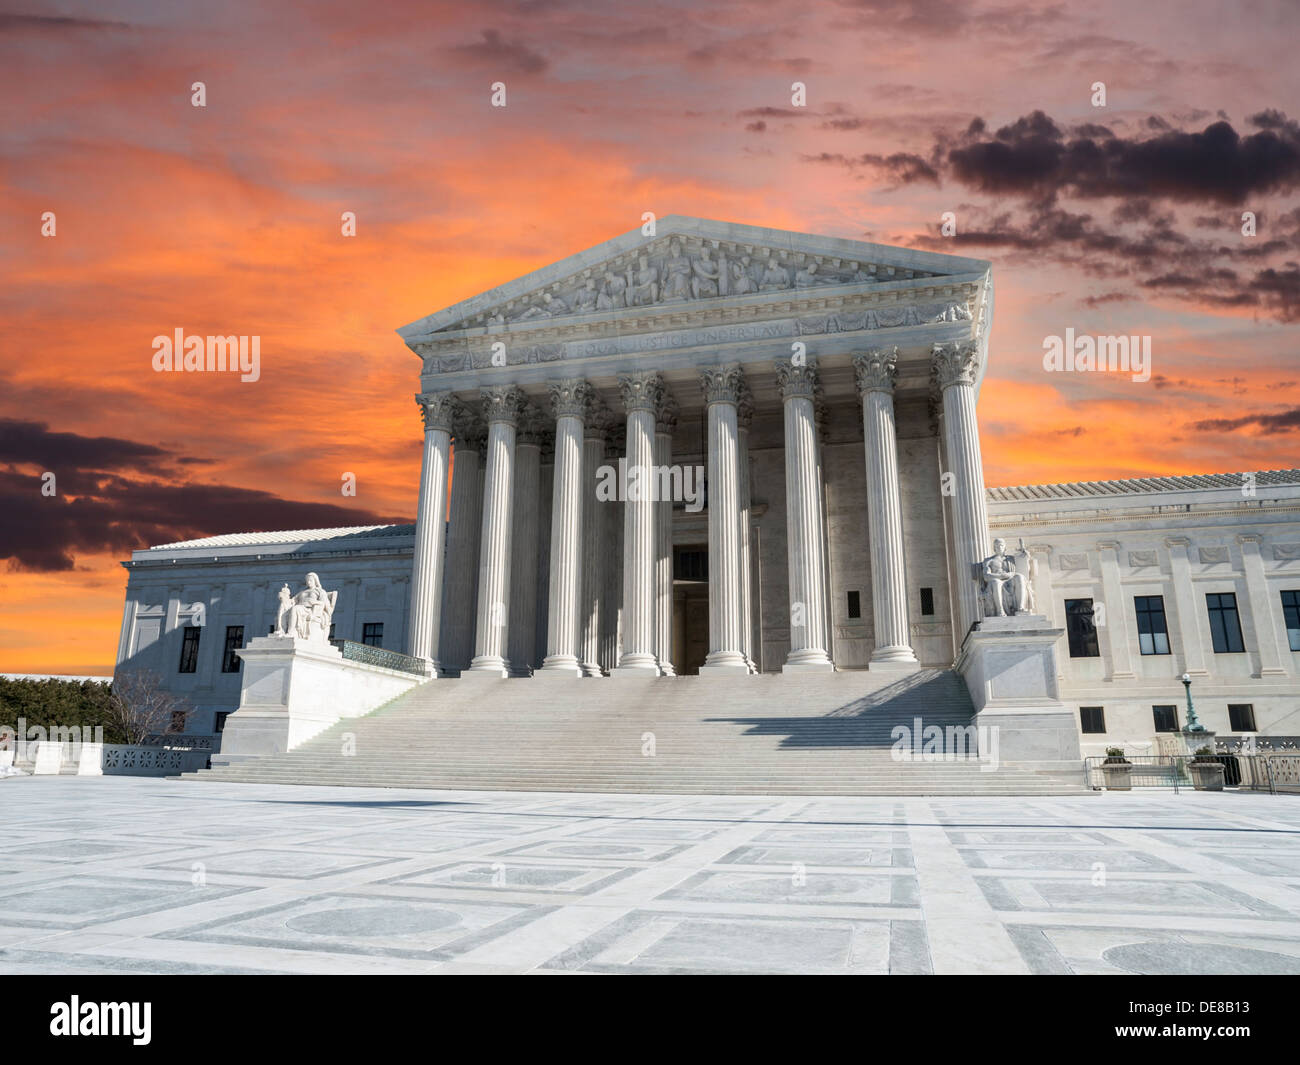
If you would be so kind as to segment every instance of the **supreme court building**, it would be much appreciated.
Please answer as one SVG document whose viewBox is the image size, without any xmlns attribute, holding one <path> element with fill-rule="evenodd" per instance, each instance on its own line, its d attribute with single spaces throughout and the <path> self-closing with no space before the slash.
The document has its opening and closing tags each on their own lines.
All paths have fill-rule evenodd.
<svg viewBox="0 0 1300 1065">
<path fill-rule="evenodd" d="M 1247 495 L 1237 474 L 992 489 L 984 485 L 976 404 L 988 360 L 994 299 L 990 264 L 975 259 L 673 215 L 558 262 L 400 328 L 401 338 L 422 362 L 417 399 L 425 440 L 415 525 L 218 536 L 137 551 L 131 561 L 119 663 L 147 659 L 168 674 L 195 604 L 226 638 L 193 639 L 192 677 L 176 678 L 201 709 L 223 715 L 239 704 L 237 649 L 272 628 L 275 588 L 311 569 L 340 594 L 335 636 L 409 654 L 435 685 L 505 677 L 557 678 L 952 669 L 973 626 L 985 616 L 977 570 L 999 535 L 1021 560 L 1037 611 L 1061 634 L 1055 649 L 1061 700 L 1080 716 L 1083 741 L 1154 736 L 1150 710 L 1178 700 L 1185 670 L 1203 686 L 1206 718 L 1222 733 L 1266 732 L 1293 712 L 1300 653 L 1300 472 L 1260 472 Z M 1085 632 L 1079 617 L 1104 602 L 1108 623 Z M 1092 709 L 1111 707 L 1099 733 Z"/>
</svg>

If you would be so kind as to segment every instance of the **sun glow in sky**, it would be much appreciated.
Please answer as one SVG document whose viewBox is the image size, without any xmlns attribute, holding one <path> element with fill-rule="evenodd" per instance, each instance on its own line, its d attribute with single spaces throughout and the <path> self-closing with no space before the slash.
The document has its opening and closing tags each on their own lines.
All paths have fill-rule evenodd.
<svg viewBox="0 0 1300 1065">
<path fill-rule="evenodd" d="M 1300 134 L 1294 3 L 1077 4 L 866 1 L 606 4 L 602 2 L 166 4 L 105 1 L 30 5 L 0 17 L 0 385 L 0 672 L 111 672 L 130 549 L 198 535 L 412 519 L 419 474 L 418 361 L 393 332 L 400 325 L 638 226 L 643 212 L 691 215 L 969 255 L 993 261 L 998 300 L 980 412 L 989 485 L 1293 467 L 1300 422 Z M 1076 332 L 1152 336 L 1153 379 L 1042 372 L 1044 336 Z M 188 333 L 261 336 L 261 376 L 153 373 L 151 339 L 181 328 Z M 490 107 L 492 83 L 506 83 L 508 106 Z M 356 237 L 341 235 L 344 211 L 357 214 Z M 957 236 L 940 234 L 943 212 L 956 214 Z M 356 474 L 357 496 L 340 495 L 343 473 Z M 794 82 L 806 85 L 807 106 L 791 106 Z M 53 471 L 58 493 L 40 492 Z"/>
</svg>

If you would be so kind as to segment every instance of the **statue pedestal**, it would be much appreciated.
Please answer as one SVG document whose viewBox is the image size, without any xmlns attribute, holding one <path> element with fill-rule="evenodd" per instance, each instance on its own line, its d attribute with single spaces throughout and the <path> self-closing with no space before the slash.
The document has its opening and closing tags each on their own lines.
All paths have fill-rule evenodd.
<svg viewBox="0 0 1300 1065">
<path fill-rule="evenodd" d="M 344 718 L 362 716 L 425 681 L 417 676 L 343 658 L 340 650 L 326 642 L 304 640 L 291 636 L 253 638 L 239 653 L 244 665 L 239 708 L 227 719 L 219 755 L 212 757 L 213 766 L 289 751 Z"/>
<path fill-rule="evenodd" d="M 996 731 L 997 756 L 1001 762 L 1034 763 L 1030 768 L 1077 768 L 1080 758 L 1079 735 L 1074 713 L 1059 700 L 1054 646 L 1065 630 L 1051 627 L 1043 615 L 1024 614 L 983 619 L 968 633 L 954 666 L 965 680 L 976 710 L 974 725 Z"/>
<path fill-rule="evenodd" d="M 1187 729 L 1182 729 L 1172 735 L 1178 738 L 1174 744 L 1182 749 L 1178 753 L 1189 755 L 1195 755 L 1200 748 L 1208 746 L 1212 752 L 1217 752 L 1216 739 L 1216 733 L 1209 730 L 1192 731 Z"/>
</svg>

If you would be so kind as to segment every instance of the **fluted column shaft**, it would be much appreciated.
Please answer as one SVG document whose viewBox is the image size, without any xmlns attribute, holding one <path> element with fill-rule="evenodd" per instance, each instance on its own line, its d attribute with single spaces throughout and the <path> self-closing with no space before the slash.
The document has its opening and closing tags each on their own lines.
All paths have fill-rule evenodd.
<svg viewBox="0 0 1300 1065">
<path fill-rule="evenodd" d="M 982 614 L 974 567 L 986 557 L 989 549 L 986 493 L 976 415 L 975 383 L 979 366 L 979 352 L 976 343 L 935 345 L 933 352 L 934 365 L 942 397 L 943 431 L 948 470 L 953 476 L 954 499 L 953 512 L 953 540 L 956 557 L 958 645 Z"/>
<path fill-rule="evenodd" d="M 582 525 L 583 543 L 581 573 L 582 580 L 579 625 L 580 665 L 584 676 L 601 676 L 600 634 L 603 590 L 608 552 L 606 518 L 610 504 L 599 502 L 596 493 L 599 468 L 604 464 L 606 424 L 601 416 L 593 416 L 593 423 L 583 437 L 582 462 Z"/>
<path fill-rule="evenodd" d="M 673 500 L 670 492 L 661 491 L 661 497 L 656 501 L 655 550 L 655 652 L 660 674 L 668 676 L 676 675 L 672 660 L 673 593 L 673 564 L 672 531 Z M 668 486 L 669 480 L 664 474 L 672 465 L 672 437 L 677 418 L 677 408 L 674 402 L 664 402 L 656 413 L 656 425 L 654 445 L 655 474 L 654 484 L 662 489 Z"/>
<path fill-rule="evenodd" d="M 427 674 L 438 675 L 439 632 L 444 564 L 444 518 L 447 502 L 447 485 L 451 433 L 455 402 L 450 393 L 434 393 L 417 396 L 425 428 L 421 476 L 418 497 L 407 642 L 407 654 L 425 661 Z"/>
<path fill-rule="evenodd" d="M 790 649 L 782 672 L 834 671 L 827 647 L 826 561 L 824 556 L 822 481 L 814 402 L 817 369 L 811 359 L 797 365 L 789 360 L 779 360 L 774 364 L 783 401 L 785 448 L 787 542 L 790 609 Z"/>
<path fill-rule="evenodd" d="M 624 503 L 624 543 L 622 649 L 615 675 L 656 676 L 659 672 L 655 657 L 655 507 L 651 483 L 654 461 L 655 412 L 663 393 L 662 379 L 657 372 L 638 372 L 619 379 L 627 415 L 627 485 Z"/>
<path fill-rule="evenodd" d="M 509 587 L 509 630 L 506 655 L 510 675 L 518 677 L 530 677 L 537 655 L 537 621 L 539 590 L 538 580 L 541 501 L 540 497 L 542 450 L 537 411 L 529 407 L 517 427 L 513 476 L 512 557 Z"/>
<path fill-rule="evenodd" d="M 754 409 L 752 398 L 746 389 L 741 396 L 737 408 L 737 449 L 739 505 L 739 557 L 741 604 L 741 649 L 751 673 L 757 673 L 759 658 L 754 636 L 753 557 L 751 523 L 751 509 L 752 505 L 749 445 L 750 431 Z"/>
<path fill-rule="evenodd" d="M 513 488 L 516 424 L 524 398 L 516 387 L 484 389 L 483 406 L 488 428 L 481 533 L 475 655 L 467 675 L 507 676 L 508 666 L 505 656 L 508 645 L 509 613 L 507 598 L 510 586 L 513 510 Z"/>
<path fill-rule="evenodd" d="M 550 386 L 550 397 L 556 416 L 555 461 L 551 532 L 549 609 L 547 633 L 547 652 L 542 672 L 578 676 L 582 674 L 579 661 L 580 595 L 583 585 L 582 560 L 584 502 L 583 453 L 584 418 L 590 401 L 591 388 L 583 381 L 566 381 Z"/>
<path fill-rule="evenodd" d="M 873 667 L 916 666 L 917 660 L 911 645 L 897 453 L 894 389 L 897 375 L 897 351 L 893 349 L 856 356 L 854 362 L 862 407 L 865 447 L 869 548 L 870 552 L 875 643 L 870 662 Z"/>
<path fill-rule="evenodd" d="M 733 364 L 702 370 L 701 383 L 707 405 L 709 572 L 709 650 L 700 673 L 750 673 L 743 651 L 740 540 L 740 505 L 737 407 L 744 379 L 739 366 Z"/>
<path fill-rule="evenodd" d="M 468 668 L 474 650 L 475 614 L 482 498 L 482 452 L 486 444 L 481 426 L 477 428 L 467 415 L 457 421 L 453 455 L 450 519 L 448 528 L 442 599 L 439 661 L 443 669 L 460 671 Z"/>
</svg>

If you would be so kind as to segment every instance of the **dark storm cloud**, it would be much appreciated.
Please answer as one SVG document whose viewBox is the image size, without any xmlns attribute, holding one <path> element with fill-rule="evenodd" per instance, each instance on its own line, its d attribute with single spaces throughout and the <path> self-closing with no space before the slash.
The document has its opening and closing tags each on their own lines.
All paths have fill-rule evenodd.
<svg viewBox="0 0 1300 1065">
<path fill-rule="evenodd" d="M 0 477 L 0 555 L 13 570 L 64 571 L 75 568 L 77 554 L 110 552 L 124 553 L 153 544 L 230 532 L 375 524 L 406 520 L 333 504 L 293 501 L 266 492 L 226 485 L 167 480 L 166 471 L 208 461 L 117 438 L 94 438 L 49 431 L 42 423 L 8 421 L 0 425 Z M 56 495 L 42 495 L 43 472 L 55 473 Z M 36 467 L 40 472 L 22 472 L 15 466 Z"/>
<path fill-rule="evenodd" d="M 452 55 L 465 58 L 481 66 L 490 66 L 505 74 L 514 73 L 530 75 L 544 73 L 550 64 L 547 59 L 524 44 L 506 41 L 497 29 L 484 29 L 482 33 L 483 40 L 473 43 L 454 46 L 446 50 Z"/>
<path fill-rule="evenodd" d="M 1285 434 L 1300 431 L 1300 407 L 1274 413 L 1255 413 L 1233 418 L 1208 419 L 1192 423 L 1189 427 L 1200 431 L 1215 431 L 1230 432 L 1245 428 L 1257 428 L 1267 435 Z"/>
<path fill-rule="evenodd" d="M 1109 197 L 1156 197 L 1178 202 L 1242 204 L 1250 197 L 1300 188 L 1300 125 L 1274 109 L 1250 117 L 1255 131 L 1241 134 L 1227 121 L 1217 121 L 1198 131 L 1178 131 L 1156 115 L 1147 120 L 1155 136 L 1118 137 L 1109 131 L 1082 127 L 1069 135 L 1048 115 L 1038 110 L 987 135 L 982 123 L 972 126 L 954 147 L 936 143 L 936 164 L 956 182 L 981 192 L 1018 194 L 1051 201 L 1060 193 L 1086 199 Z"/>
<path fill-rule="evenodd" d="M 132 28 L 127 23 L 66 16 L 50 16 L 23 14 L 0 13 L 0 34 L 29 32 L 50 33 L 84 30 L 119 30 Z"/>
</svg>

